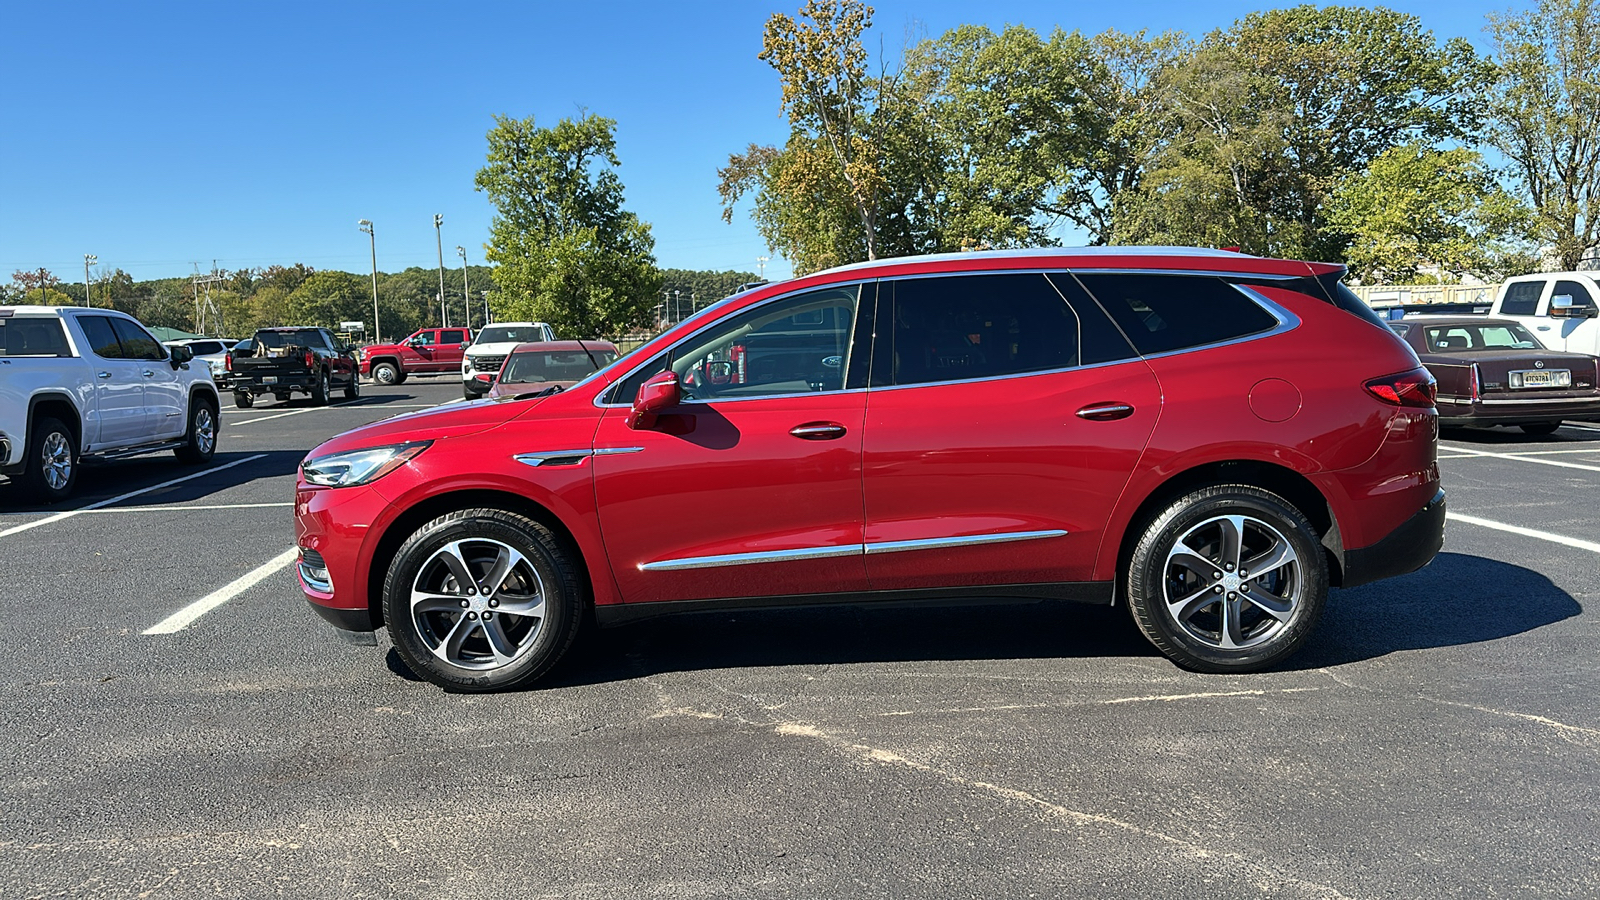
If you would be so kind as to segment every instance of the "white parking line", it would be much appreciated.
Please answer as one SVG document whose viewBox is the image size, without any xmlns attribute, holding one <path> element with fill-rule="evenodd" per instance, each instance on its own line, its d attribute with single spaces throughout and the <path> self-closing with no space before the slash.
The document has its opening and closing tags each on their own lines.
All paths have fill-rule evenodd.
<svg viewBox="0 0 1600 900">
<path fill-rule="evenodd" d="M 130 492 L 77 509 L 66 511 L 38 520 L 11 527 L 0 532 L 0 538 L 7 537 L 36 527 L 61 521 L 82 513 L 100 509 L 134 497 L 260 459 L 268 454 L 256 454 L 251 456 L 148 487 Z"/>
<path fill-rule="evenodd" d="M 178 611 L 143 632 L 144 635 L 171 634 L 183 629 L 210 611 L 225 603 L 294 562 L 298 553 L 297 548 L 292 548 L 246 574 Z"/>
<path fill-rule="evenodd" d="M 363 404 L 359 399 L 340 403 L 329 404 L 325 407 L 307 407 L 235 422 L 234 426 L 252 424 L 257 422 L 317 411 L 355 406 L 369 406 L 373 408 L 389 409 L 398 408 L 433 408 L 436 404 L 409 404 L 405 405 L 377 404 Z M 446 402 L 462 402 L 458 400 Z"/>
<path fill-rule="evenodd" d="M 1591 542 L 1552 533 L 1494 521 L 1468 515 L 1447 511 L 1447 519 L 1542 540 L 1600 554 L 1600 543 Z"/>
<path fill-rule="evenodd" d="M 87 510 L 83 511 L 98 514 L 115 513 L 209 510 L 226 510 L 260 508 L 292 507 L 295 503 L 287 501 L 282 502 L 200 505 L 155 506 L 106 508 Z"/>
<path fill-rule="evenodd" d="M 1447 449 L 1454 453 L 1459 453 L 1481 457 L 1489 457 L 1568 468 L 1590 471 L 1600 472 L 1600 466 L 1587 465 L 1506 453 L 1502 453 L 1457 447 L 1451 447 Z"/>
</svg>

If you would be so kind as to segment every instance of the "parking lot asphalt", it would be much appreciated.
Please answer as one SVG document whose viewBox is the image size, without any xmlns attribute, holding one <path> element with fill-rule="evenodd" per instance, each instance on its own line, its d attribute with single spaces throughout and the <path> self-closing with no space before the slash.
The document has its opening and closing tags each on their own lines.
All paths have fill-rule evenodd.
<svg viewBox="0 0 1600 900">
<path fill-rule="evenodd" d="M 1600 628 L 1587 611 L 1600 587 L 1600 428 L 1568 427 L 1545 439 L 1508 432 L 1447 433 L 1440 454 L 1452 516 L 1443 553 L 1420 573 L 1335 594 L 1311 644 L 1279 671 L 1231 678 L 1179 671 L 1140 639 L 1124 611 L 1070 605 L 724 613 L 662 619 L 592 634 L 540 689 L 497 696 L 449 696 L 408 674 L 380 632 L 376 647 L 347 644 L 308 610 L 287 564 L 294 467 L 310 447 L 343 429 L 458 398 L 454 381 L 418 379 L 320 410 L 300 401 L 224 411 L 220 451 L 211 466 L 190 469 L 161 454 L 83 470 L 75 500 L 57 510 L 22 506 L 0 485 L 0 633 L 11 661 L 0 681 L 0 897 L 1133 897 L 1597 897 L 1600 888 Z M 173 628 L 172 617 L 209 597 L 211 608 Z"/>
</svg>

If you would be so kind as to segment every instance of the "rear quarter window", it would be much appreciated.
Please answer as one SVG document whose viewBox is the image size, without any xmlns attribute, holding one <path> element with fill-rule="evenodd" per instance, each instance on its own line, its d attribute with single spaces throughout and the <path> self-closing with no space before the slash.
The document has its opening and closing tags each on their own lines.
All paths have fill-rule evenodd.
<svg viewBox="0 0 1600 900">
<path fill-rule="evenodd" d="M 1233 285 L 1217 277 L 1186 275 L 1123 274 L 1079 274 L 1078 279 L 1123 331 L 1141 354 L 1151 355 L 1219 343 L 1268 331 L 1278 324 L 1278 319 Z"/>
</svg>

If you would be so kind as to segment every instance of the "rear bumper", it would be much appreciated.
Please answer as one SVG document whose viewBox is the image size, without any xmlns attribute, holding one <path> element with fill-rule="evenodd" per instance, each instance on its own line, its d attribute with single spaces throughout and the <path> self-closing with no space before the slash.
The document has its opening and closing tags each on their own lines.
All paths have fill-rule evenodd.
<svg viewBox="0 0 1600 900">
<path fill-rule="evenodd" d="M 219 390 L 253 394 L 272 393 L 281 393 L 287 391 L 311 391 L 317 377 L 309 373 L 300 373 L 287 375 L 278 375 L 276 383 L 269 384 L 263 383 L 260 376 L 234 376 L 218 383 Z"/>
<path fill-rule="evenodd" d="M 1346 549 L 1344 553 L 1342 587 L 1352 587 L 1415 571 L 1428 565 L 1442 547 L 1446 516 L 1446 499 L 1444 490 L 1440 488 L 1428 503 L 1384 538 L 1366 548 Z"/>
<path fill-rule="evenodd" d="M 1585 397 L 1460 400 L 1440 397 L 1437 405 L 1442 425 L 1510 425 L 1568 420 L 1581 421 L 1600 421 L 1600 396 Z"/>
</svg>

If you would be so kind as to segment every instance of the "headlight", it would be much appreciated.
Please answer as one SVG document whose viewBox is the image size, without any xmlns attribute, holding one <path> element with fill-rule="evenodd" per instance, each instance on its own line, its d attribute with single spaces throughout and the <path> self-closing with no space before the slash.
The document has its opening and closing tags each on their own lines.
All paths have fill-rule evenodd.
<svg viewBox="0 0 1600 900">
<path fill-rule="evenodd" d="M 378 479 L 404 464 L 430 446 L 433 441 L 422 441 L 332 454 L 304 461 L 301 465 L 302 476 L 308 484 L 331 487 L 346 487 L 364 484 Z"/>
</svg>

